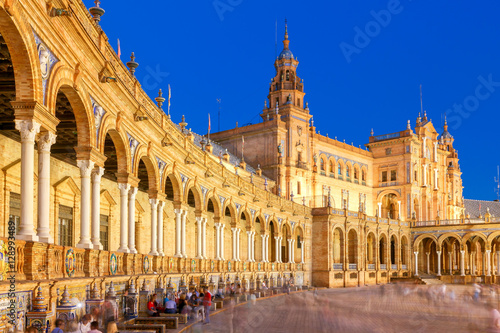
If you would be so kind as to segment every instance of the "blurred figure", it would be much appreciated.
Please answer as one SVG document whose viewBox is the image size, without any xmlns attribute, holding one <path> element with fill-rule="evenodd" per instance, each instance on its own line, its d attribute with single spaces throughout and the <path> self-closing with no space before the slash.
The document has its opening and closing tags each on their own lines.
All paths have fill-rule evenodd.
<svg viewBox="0 0 500 333">
<path fill-rule="evenodd" d="M 488 332 L 495 332 L 500 333 L 500 312 L 496 309 L 492 303 L 487 303 L 487 306 L 489 310 L 490 318 L 490 323 L 489 325 Z"/>
<path fill-rule="evenodd" d="M 473 298 L 474 301 L 477 302 L 479 301 L 480 294 L 481 292 L 481 288 L 478 284 L 474 283 L 473 286 L 474 289 Z"/>
<path fill-rule="evenodd" d="M 91 327 L 91 331 L 90 329 L 89 333 L 102 333 L 102 332 L 98 330 L 99 326 L 98 322 L 97 321 L 93 321 L 93 323 L 92 321 L 90 325 Z"/>
<path fill-rule="evenodd" d="M 77 324 L 76 320 L 72 320 L 68 321 L 68 322 L 66 326 L 68 328 L 64 331 L 67 333 L 79 333 L 78 328 L 78 322 Z"/>
<path fill-rule="evenodd" d="M 32 326 L 31 326 L 26 329 L 26 333 L 38 333 L 38 331 L 36 327 Z"/>
<path fill-rule="evenodd" d="M 64 333 L 65 326 L 65 322 L 61 319 L 57 319 L 55 322 L 55 327 L 53 331 L 52 329 L 52 333 Z"/>
<path fill-rule="evenodd" d="M 116 322 L 112 321 L 114 322 L 109 322 L 107 326 L 106 332 L 109 333 L 117 333 L 118 331 Z"/>
<path fill-rule="evenodd" d="M 87 315 L 84 315 L 78 325 L 78 329 L 80 333 L 88 333 L 86 332 L 90 331 L 91 315 L 89 314 L 85 314 Z"/>
<path fill-rule="evenodd" d="M 154 304 L 155 304 L 156 298 L 156 294 L 152 295 L 151 295 L 149 302 L 147 304 L 147 312 L 149 316 L 158 317 L 159 315 L 158 311 Z"/>
</svg>

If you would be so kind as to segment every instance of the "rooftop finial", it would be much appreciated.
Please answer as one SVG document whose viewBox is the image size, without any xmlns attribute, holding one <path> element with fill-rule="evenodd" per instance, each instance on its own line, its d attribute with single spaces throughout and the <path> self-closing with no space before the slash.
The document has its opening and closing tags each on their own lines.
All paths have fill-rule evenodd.
<svg viewBox="0 0 500 333">
<path fill-rule="evenodd" d="M 284 49 L 289 49 L 289 39 L 287 25 L 287 19 L 285 19 L 285 34 L 283 43 L 284 45 Z"/>
<path fill-rule="evenodd" d="M 89 8 L 89 11 L 93 17 L 93 18 L 97 25 L 98 24 L 102 16 L 105 12 L 104 9 L 100 8 L 100 2 L 101 1 L 98 0 L 94 1 L 95 5 L 95 7 L 93 7 Z"/>
<path fill-rule="evenodd" d="M 136 69 L 139 65 L 135 60 L 135 55 L 133 51 L 130 58 L 132 60 L 126 63 L 126 64 L 129 68 L 129 70 L 133 77 L 134 75 L 135 77 L 135 73 Z"/>
</svg>

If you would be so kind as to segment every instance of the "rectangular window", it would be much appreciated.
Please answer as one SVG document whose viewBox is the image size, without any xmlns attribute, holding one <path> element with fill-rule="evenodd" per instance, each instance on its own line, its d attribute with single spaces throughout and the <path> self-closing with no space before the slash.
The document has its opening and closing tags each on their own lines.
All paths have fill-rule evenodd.
<svg viewBox="0 0 500 333">
<path fill-rule="evenodd" d="M 279 99 L 277 96 L 276 101 L 276 105 L 279 105 Z"/>
<path fill-rule="evenodd" d="M 109 239 L 108 233 L 109 229 L 108 220 L 108 216 L 106 215 L 102 215 L 101 213 L 100 218 L 100 241 L 103 246 L 103 251 L 107 251 L 109 250 L 108 237 Z"/>
<path fill-rule="evenodd" d="M 397 171 L 395 170 L 391 170 L 391 181 L 396 181 L 397 177 Z"/>
<path fill-rule="evenodd" d="M 73 232 L 73 208 L 61 205 L 59 207 L 58 227 L 59 241 L 59 245 L 64 246 L 73 246 L 72 238 Z"/>
<path fill-rule="evenodd" d="M 300 195 L 301 195 L 301 183 L 299 182 L 297 182 L 297 194 Z"/>
<path fill-rule="evenodd" d="M 388 174 L 387 176 L 387 171 L 383 171 L 382 173 L 382 177 L 381 182 L 387 182 L 387 178 Z"/>
<path fill-rule="evenodd" d="M 9 221 L 13 221 L 15 224 L 15 229 L 16 235 L 19 231 L 20 223 L 20 216 L 21 198 L 20 194 L 16 193 L 10 192 L 9 213 Z"/>
</svg>

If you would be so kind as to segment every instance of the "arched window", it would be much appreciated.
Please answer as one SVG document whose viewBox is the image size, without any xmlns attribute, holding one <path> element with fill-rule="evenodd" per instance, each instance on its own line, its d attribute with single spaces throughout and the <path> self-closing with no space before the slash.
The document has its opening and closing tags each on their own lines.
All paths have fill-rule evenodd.
<svg viewBox="0 0 500 333">
<path fill-rule="evenodd" d="M 346 177 L 349 178 L 350 176 L 350 168 L 348 165 L 346 168 Z"/>
<path fill-rule="evenodd" d="M 330 161 L 329 172 L 333 174 L 334 172 L 334 165 L 333 161 Z"/>
<path fill-rule="evenodd" d="M 342 167 L 340 163 L 338 166 L 338 175 L 341 176 L 342 176 Z"/>
<path fill-rule="evenodd" d="M 289 81 L 290 79 L 290 72 L 288 69 L 286 72 L 286 81 Z"/>
<path fill-rule="evenodd" d="M 359 179 L 358 176 L 359 178 L 358 169 L 356 168 L 354 168 L 354 179 L 358 180 Z"/>
<path fill-rule="evenodd" d="M 362 181 L 366 181 L 366 174 L 364 170 L 362 170 Z"/>
<path fill-rule="evenodd" d="M 321 158 L 320 163 L 320 167 L 321 171 L 325 171 L 325 162 L 323 158 Z"/>
</svg>

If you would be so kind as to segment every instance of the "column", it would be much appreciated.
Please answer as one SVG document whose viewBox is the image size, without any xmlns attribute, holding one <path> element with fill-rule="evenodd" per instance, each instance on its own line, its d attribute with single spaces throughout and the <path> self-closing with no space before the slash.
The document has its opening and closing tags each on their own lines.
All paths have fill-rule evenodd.
<svg viewBox="0 0 500 333">
<path fill-rule="evenodd" d="M 221 224 L 220 233 L 220 254 L 221 260 L 225 260 L 224 247 L 224 232 L 225 224 Z"/>
<path fill-rule="evenodd" d="M 415 253 L 414 251 L 415 259 L 415 271 L 414 275 L 416 276 L 420 275 L 418 273 L 418 251 L 416 251 Z"/>
<path fill-rule="evenodd" d="M 423 165 L 424 177 L 423 182 L 423 186 L 427 186 L 427 169 L 428 165 L 426 164 Z"/>
<path fill-rule="evenodd" d="M 237 260 L 236 249 L 236 237 L 237 229 L 235 228 L 231 228 L 232 234 L 232 260 L 235 261 Z"/>
<path fill-rule="evenodd" d="M 262 242 L 261 246 L 262 254 L 262 262 L 266 262 L 266 235 L 261 234 Z"/>
<path fill-rule="evenodd" d="M 247 249 L 248 261 L 252 262 L 252 252 L 251 247 L 252 233 L 251 231 L 247 231 Z"/>
<path fill-rule="evenodd" d="M 437 190 L 438 190 L 438 173 L 439 169 L 437 168 L 435 168 L 434 171 L 434 189 Z"/>
<path fill-rule="evenodd" d="M 182 212 L 184 212 L 180 209 L 174 209 L 176 226 L 175 233 L 175 248 L 176 248 L 174 256 L 177 257 L 182 257 L 181 248 L 181 226 Z"/>
<path fill-rule="evenodd" d="M 486 250 L 486 259 L 487 263 L 486 265 L 487 269 L 487 273 L 486 276 L 491 276 L 491 250 Z"/>
<path fill-rule="evenodd" d="M 430 274 L 430 252 L 426 252 L 427 262 L 427 274 Z"/>
<path fill-rule="evenodd" d="M 220 250 L 220 230 L 221 224 L 219 223 L 215 223 L 216 234 L 216 238 L 215 240 L 216 244 L 215 251 L 215 258 L 216 260 L 220 260 L 221 259 Z"/>
<path fill-rule="evenodd" d="M 136 196 L 138 191 L 138 187 L 131 187 L 129 191 L 128 198 L 128 246 L 130 253 L 136 254 L 137 252 L 135 241 L 135 206 Z"/>
<path fill-rule="evenodd" d="M 118 185 L 120 192 L 120 247 L 117 251 L 128 253 L 129 251 L 127 243 L 127 233 L 128 215 L 127 209 L 128 193 L 130 188 L 130 184 L 124 183 L 119 183 Z"/>
<path fill-rule="evenodd" d="M 382 203 L 380 201 L 378 204 L 378 215 L 377 215 L 380 219 L 382 217 L 381 214 L 381 207 Z"/>
<path fill-rule="evenodd" d="M 102 176 L 104 173 L 104 168 L 100 167 L 96 167 L 92 172 L 92 195 L 91 193 L 92 208 L 91 212 L 92 216 L 92 235 L 91 240 L 93 245 L 93 249 L 102 251 L 103 247 L 100 241 L 100 188 Z"/>
<path fill-rule="evenodd" d="M 196 258 L 198 259 L 202 259 L 202 217 L 196 217 L 197 229 L 197 235 Z"/>
<path fill-rule="evenodd" d="M 187 258 L 186 251 L 186 224 L 187 212 L 188 211 L 184 210 L 181 216 L 181 247 L 182 257 Z"/>
<path fill-rule="evenodd" d="M 437 276 L 441 276 L 441 251 L 436 251 L 437 255 L 438 263 Z"/>
<path fill-rule="evenodd" d="M 449 258 L 449 268 L 450 272 L 449 272 L 450 274 L 448 275 L 453 275 L 452 257 L 452 252 L 448 252 Z"/>
<path fill-rule="evenodd" d="M 236 253 L 237 261 L 241 261 L 240 256 L 240 235 L 241 229 L 238 228 L 236 234 Z"/>
<path fill-rule="evenodd" d="M 17 239 L 28 241 L 37 241 L 38 237 L 35 235 L 33 222 L 34 218 L 33 213 L 34 185 L 34 150 L 35 136 L 40 132 L 40 124 L 31 120 L 16 120 L 16 129 L 20 131 L 21 137 L 21 206 L 20 229 L 16 236 Z"/>
<path fill-rule="evenodd" d="M 465 276 L 465 250 L 462 250 L 460 251 L 461 255 L 460 261 L 461 269 L 461 276 Z"/>
<path fill-rule="evenodd" d="M 482 258 L 482 274 L 483 276 L 486 275 L 486 262 L 485 253 L 483 253 Z"/>
<path fill-rule="evenodd" d="M 151 207 L 151 249 L 149 253 L 149 255 L 158 255 L 157 246 L 157 220 L 158 204 L 158 200 L 156 199 L 151 199 L 149 200 Z"/>
<path fill-rule="evenodd" d="M 472 267 L 471 265 L 472 269 L 472 274 L 470 275 L 474 276 L 476 275 L 476 271 L 475 252 L 472 252 L 471 255 Z"/>
<path fill-rule="evenodd" d="M 81 177 L 81 189 L 80 224 L 81 228 L 80 235 L 80 240 L 76 247 L 80 248 L 84 248 L 88 249 L 93 248 L 93 245 L 90 238 L 90 210 L 91 188 L 91 173 L 94 166 L 94 162 L 89 160 L 78 160 L 77 164 L 80 169 Z"/>
<path fill-rule="evenodd" d="M 294 255 L 295 247 L 295 239 L 292 239 L 291 244 L 291 258 L 290 262 L 293 263 L 295 263 Z"/>
<path fill-rule="evenodd" d="M 277 263 L 281 262 L 279 260 L 279 237 L 275 237 L 275 250 L 276 248 L 275 255 L 275 259 L 276 263 Z"/>
<path fill-rule="evenodd" d="M 398 202 L 398 216 L 397 218 L 401 220 L 402 220 L 401 209 L 401 202 L 400 200 L 396 201 Z"/>
<path fill-rule="evenodd" d="M 163 215 L 165 202 L 163 201 L 159 201 L 158 203 L 157 228 L 157 249 L 158 253 L 161 257 L 165 255 L 163 251 L 163 237 L 164 239 L 163 232 Z"/>
<path fill-rule="evenodd" d="M 204 259 L 208 259 L 206 252 L 206 232 L 207 218 L 203 218 L 202 227 L 202 258 Z"/>
<path fill-rule="evenodd" d="M 496 275 L 499 276 L 500 276 L 500 251 L 496 251 L 497 261 L 496 260 L 497 267 L 496 265 L 497 271 Z"/>
<path fill-rule="evenodd" d="M 50 203 L 50 152 L 51 146 L 55 143 L 56 135 L 50 132 L 46 132 L 38 141 L 38 220 L 37 236 L 40 242 L 54 243 L 53 237 L 50 234 L 50 217 L 49 213 Z"/>
<path fill-rule="evenodd" d="M 269 235 L 266 235 L 265 251 L 266 255 L 266 261 L 268 264 L 269 260 Z"/>
<path fill-rule="evenodd" d="M 301 241 L 301 263 L 305 263 L 304 250 L 304 245 L 305 247 L 304 241 Z"/>
<path fill-rule="evenodd" d="M 437 146 L 437 142 L 432 143 L 434 144 L 434 162 L 438 162 L 438 153 Z"/>
</svg>

